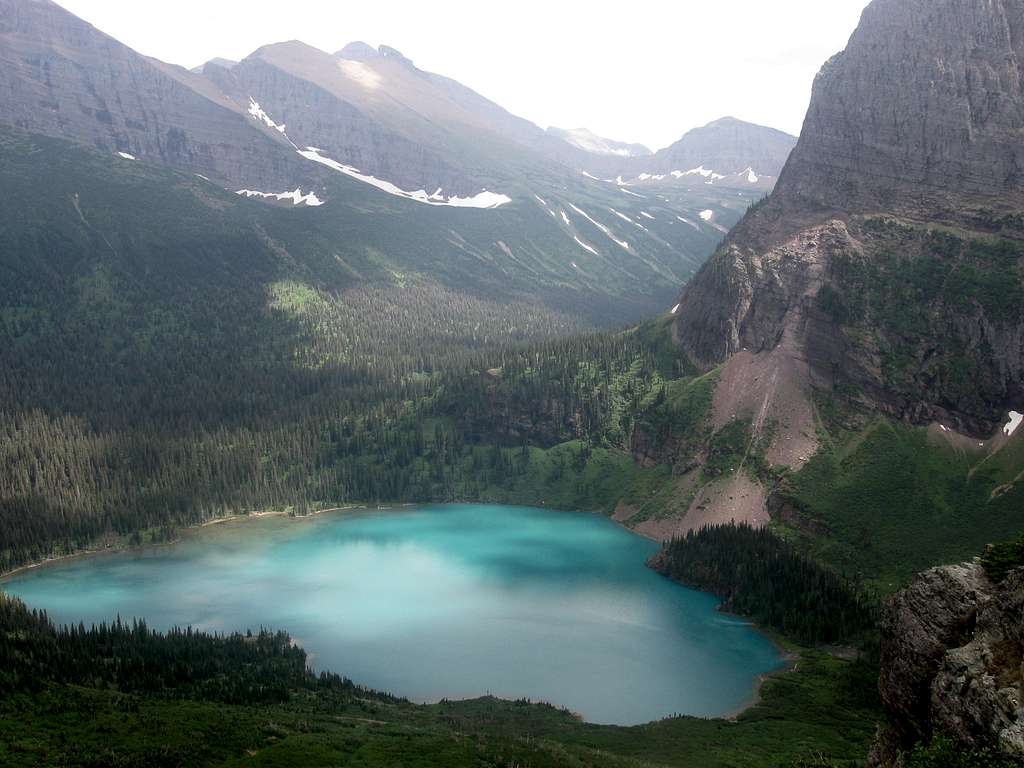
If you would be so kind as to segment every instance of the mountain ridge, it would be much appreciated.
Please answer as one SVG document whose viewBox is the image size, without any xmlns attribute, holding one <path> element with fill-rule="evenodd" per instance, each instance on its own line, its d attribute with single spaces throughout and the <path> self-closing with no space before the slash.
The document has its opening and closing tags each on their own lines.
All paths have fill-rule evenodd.
<svg viewBox="0 0 1024 768">
<path fill-rule="evenodd" d="M 311 164 L 295 154 L 312 146 L 324 148 L 332 160 L 407 190 L 468 197 L 539 173 L 557 179 L 581 168 L 613 178 L 631 171 L 617 163 L 600 169 L 590 163 L 619 157 L 600 158 L 520 117 L 451 78 L 421 70 L 395 48 L 353 42 L 333 55 L 296 40 L 261 46 L 239 62 L 216 58 L 190 71 L 137 53 L 53 3 L 3 0 L 7 24 L 0 28 L 0 51 L 6 95 L 0 118 L 22 129 L 77 141 L 203 174 L 229 188 L 279 193 L 285 189 L 319 187 L 330 174 L 323 165 Z M 775 175 L 752 158 L 734 171 L 750 167 L 767 177 L 758 186 L 738 172 L 728 186 L 767 188 Z M 643 151 L 636 145 L 610 142 L 632 153 Z M 100 78 L 101 60 L 112 64 Z M 145 84 L 140 94 L 131 90 L 139 83 Z M 635 175 L 651 171 L 637 167 Z"/>
<path fill-rule="evenodd" d="M 51 2 L 26 3 L 21 0 L 3 0 L 0 16 L 8 20 L 0 28 L 0 88 L 5 96 L 0 118 L 24 130 L 67 137 L 110 151 L 122 151 L 211 176 L 236 179 L 247 186 L 259 184 L 271 176 L 283 175 L 295 160 L 275 146 L 274 137 L 253 131 L 242 108 L 201 86 L 202 79 L 179 67 L 153 62 Z M 202 115 L 201 125 L 193 118 Z"/>
</svg>

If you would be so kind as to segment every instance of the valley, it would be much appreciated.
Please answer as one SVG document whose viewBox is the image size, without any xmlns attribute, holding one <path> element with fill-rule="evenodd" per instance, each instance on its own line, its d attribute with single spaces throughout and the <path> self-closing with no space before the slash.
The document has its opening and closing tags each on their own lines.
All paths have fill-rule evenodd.
<svg viewBox="0 0 1024 768">
<path fill-rule="evenodd" d="M 137 52 L 49 0 L 0 0 L 0 604 L 0 728 L 0 766 L 394 765 L 841 768 L 1007 768 L 1024 759 L 1020 617 L 1024 556 L 1024 249 L 1020 0 L 872 0 L 845 48 L 821 65 L 799 137 L 729 116 L 702 122 L 660 150 L 581 129 L 543 128 L 388 46 L 352 42 L 332 53 L 293 39 L 187 69 Z"/>
</svg>

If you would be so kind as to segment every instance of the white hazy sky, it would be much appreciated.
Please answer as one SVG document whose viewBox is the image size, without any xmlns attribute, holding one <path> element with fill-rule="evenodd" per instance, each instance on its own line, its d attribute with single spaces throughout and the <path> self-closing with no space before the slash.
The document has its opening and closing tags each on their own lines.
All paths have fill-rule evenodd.
<svg viewBox="0 0 1024 768">
<path fill-rule="evenodd" d="M 586 127 L 609 138 L 646 143 L 652 150 L 671 144 L 688 129 L 726 115 L 798 133 L 808 104 L 812 79 L 826 58 L 843 49 L 868 0 L 633 0 L 629 2 L 558 0 L 403 2 L 396 0 L 313 0 L 270 2 L 247 0 L 57 0 L 64 7 L 142 53 L 189 68 L 216 56 L 239 60 L 266 43 L 297 39 L 332 53 L 353 40 L 396 47 L 421 68 L 448 75 L 540 126 Z"/>
</svg>

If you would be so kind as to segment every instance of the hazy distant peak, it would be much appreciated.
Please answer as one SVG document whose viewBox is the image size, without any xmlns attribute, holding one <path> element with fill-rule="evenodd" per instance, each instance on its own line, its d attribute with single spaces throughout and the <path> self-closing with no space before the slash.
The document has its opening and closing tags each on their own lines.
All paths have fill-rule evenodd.
<svg viewBox="0 0 1024 768">
<path fill-rule="evenodd" d="M 347 44 L 335 54 L 337 57 L 352 60 L 368 60 L 380 57 L 379 51 L 363 41 L 354 41 Z"/>
<path fill-rule="evenodd" d="M 788 137 L 795 142 L 797 138 L 783 131 L 771 127 L 749 122 L 730 116 L 726 116 L 712 121 L 698 128 L 692 129 L 694 131 L 700 131 L 708 129 L 749 129 L 759 131 L 769 131 L 779 135 Z"/>
<path fill-rule="evenodd" d="M 413 62 L 396 49 L 385 45 L 381 45 L 378 50 L 381 57 L 397 59 L 411 66 Z"/>
<path fill-rule="evenodd" d="M 207 66 L 215 66 L 224 68 L 229 70 L 237 66 L 239 62 L 220 57 L 216 57 L 192 69 L 191 72 L 201 75 Z"/>
<path fill-rule="evenodd" d="M 547 132 L 577 148 L 595 155 L 626 157 L 635 157 L 651 155 L 652 153 L 650 149 L 640 144 L 631 144 L 601 137 L 586 128 L 564 129 L 552 126 L 548 128 Z"/>
<path fill-rule="evenodd" d="M 245 60 L 261 60 L 270 62 L 291 61 L 319 61 L 330 58 L 331 55 L 300 40 L 291 40 L 263 45 L 248 56 Z"/>
<path fill-rule="evenodd" d="M 709 122 L 703 127 L 709 127 L 726 126 L 732 124 L 736 124 L 746 122 L 732 116 L 725 116 Z"/>
<path fill-rule="evenodd" d="M 395 60 L 414 68 L 413 62 L 396 49 L 383 44 L 376 49 L 363 41 L 352 41 L 335 54 L 339 58 L 358 61 L 368 61 L 386 58 Z"/>
</svg>

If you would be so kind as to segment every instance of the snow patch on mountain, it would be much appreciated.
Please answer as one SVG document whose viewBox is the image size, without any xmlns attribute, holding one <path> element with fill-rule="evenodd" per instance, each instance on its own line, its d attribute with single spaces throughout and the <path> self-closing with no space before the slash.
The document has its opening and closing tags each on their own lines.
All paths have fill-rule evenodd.
<svg viewBox="0 0 1024 768">
<path fill-rule="evenodd" d="M 120 157 L 127 160 L 136 160 L 135 156 L 126 152 L 119 151 L 117 154 Z"/>
<path fill-rule="evenodd" d="M 654 216 L 645 211 L 640 211 L 640 215 L 645 217 L 650 220 L 655 220 Z"/>
<path fill-rule="evenodd" d="M 629 223 L 635 223 L 628 215 L 624 214 L 613 208 L 608 209 L 615 215 Z"/>
<path fill-rule="evenodd" d="M 319 163 L 389 194 L 429 205 L 487 209 L 492 209 L 511 202 L 511 198 L 505 195 L 484 190 L 470 197 L 461 197 L 455 196 L 439 200 L 434 197 L 440 194 L 440 189 L 433 195 L 429 195 L 425 190 L 407 191 L 390 182 L 365 174 L 353 167 L 345 165 L 321 154 L 321 150 L 308 146 L 307 149 L 298 151 L 300 155 L 309 160 Z"/>
<path fill-rule="evenodd" d="M 600 255 L 594 248 L 583 241 L 577 236 L 574 236 L 574 241 L 578 244 L 583 248 L 594 255 Z"/>
<path fill-rule="evenodd" d="M 557 215 L 553 209 L 549 207 L 546 201 L 538 195 L 534 194 L 534 197 L 544 208 L 552 217 L 557 219 Z"/>
<path fill-rule="evenodd" d="M 280 133 L 285 134 L 286 124 L 278 124 L 265 112 L 257 101 L 250 96 L 250 105 L 248 110 L 248 114 L 258 121 L 262 122 L 268 127 L 278 131 Z"/>
<path fill-rule="evenodd" d="M 624 188 L 620 186 L 620 191 L 628 195 L 642 199 L 646 199 L 645 195 L 641 195 Z"/>
<path fill-rule="evenodd" d="M 1003 428 L 1004 434 L 1011 437 L 1024 419 L 1024 414 L 1016 411 L 1010 411 L 1008 415 L 1009 421 Z"/>
<path fill-rule="evenodd" d="M 294 148 L 299 149 L 290 138 L 286 132 L 286 124 L 278 124 L 268 115 L 257 101 L 250 95 L 249 97 L 250 103 L 248 114 L 258 121 L 281 134 Z"/>
<path fill-rule="evenodd" d="M 504 204 L 511 202 L 511 198 L 506 195 L 484 190 L 471 197 L 463 197 L 453 196 L 442 202 L 427 199 L 430 205 L 443 205 L 455 207 L 461 207 L 485 209 L 496 208 Z"/>
<path fill-rule="evenodd" d="M 291 192 L 275 193 L 271 193 L 245 189 L 237 190 L 235 194 L 249 198 L 255 197 L 267 199 L 272 198 L 280 201 L 291 200 L 294 205 L 300 205 L 304 204 L 311 207 L 317 207 L 323 205 L 324 201 L 320 200 L 314 192 L 309 193 L 304 195 L 299 187 Z"/>
<path fill-rule="evenodd" d="M 706 169 L 702 164 L 696 168 L 690 169 L 686 171 L 676 170 L 671 172 L 671 175 L 678 179 L 687 176 L 699 175 L 703 178 L 713 181 L 725 178 L 725 176 L 710 169 Z"/>
<path fill-rule="evenodd" d="M 712 220 L 714 214 L 713 211 L 709 209 L 705 209 L 698 214 L 703 221 L 708 222 Z"/>
<path fill-rule="evenodd" d="M 593 218 L 574 204 L 570 204 L 571 208 L 586 219 L 610 239 L 625 250 L 629 251 L 629 242 L 617 239 L 612 231 L 606 226 Z"/>
</svg>

